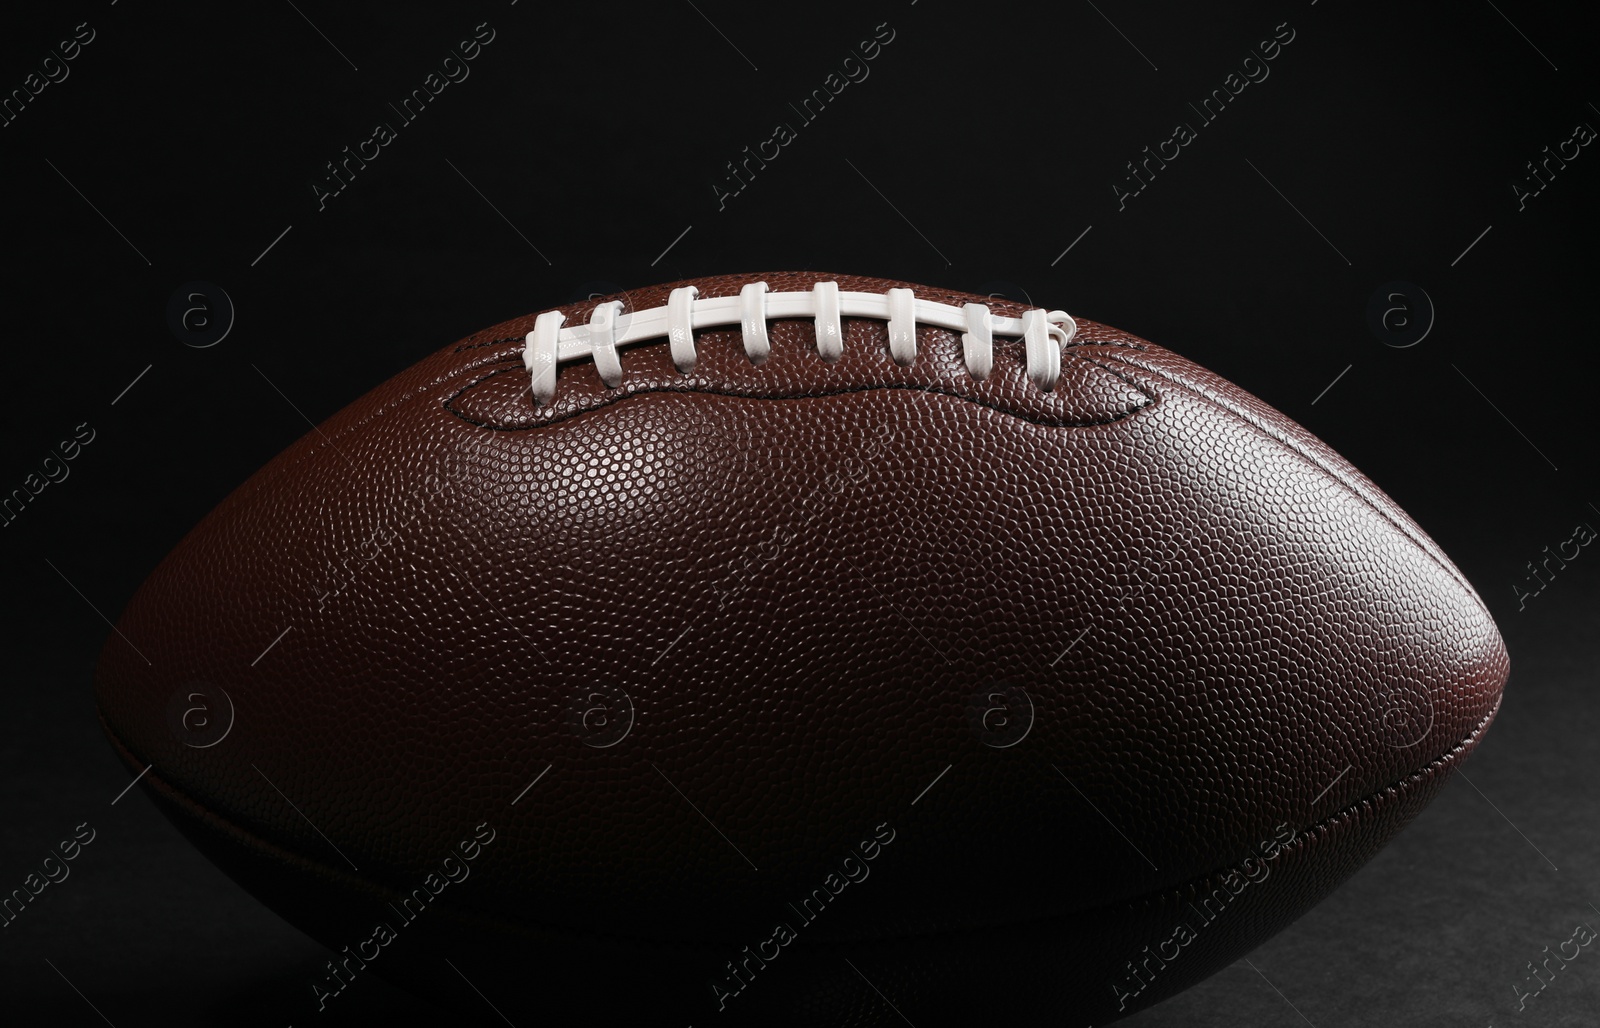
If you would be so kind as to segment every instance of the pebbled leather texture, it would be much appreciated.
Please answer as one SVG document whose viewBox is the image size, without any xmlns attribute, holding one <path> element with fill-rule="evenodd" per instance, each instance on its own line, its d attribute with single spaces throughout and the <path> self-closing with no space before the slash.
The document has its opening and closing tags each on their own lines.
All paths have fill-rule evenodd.
<svg viewBox="0 0 1600 1028">
<path fill-rule="evenodd" d="M 554 987 L 590 994 L 585 1023 L 681 1021 L 862 1025 L 951 1023 L 987 1012 L 1096 1024 L 1159 999 L 1239 957 L 1332 890 L 1419 810 L 1492 719 L 1508 669 L 1499 635 L 1476 593 L 1419 527 L 1330 448 L 1260 401 L 1160 346 L 1083 319 L 1050 394 L 1026 381 L 1021 340 L 996 339 L 994 374 L 978 383 L 965 373 L 958 334 L 921 325 L 913 364 L 892 362 L 884 322 L 846 318 L 843 360 L 821 361 L 808 319 L 770 322 L 771 358 L 751 366 L 737 329 L 699 332 L 695 373 L 679 376 L 662 341 L 621 350 L 623 385 L 608 390 L 587 361 L 561 365 L 554 403 L 534 406 L 520 362 L 531 314 L 444 348 L 336 414 L 228 496 L 150 576 L 117 626 L 149 660 L 112 635 L 95 683 L 105 728 L 168 815 L 229 873 L 336 951 L 372 934 L 372 922 L 486 824 L 495 839 L 371 967 L 424 991 L 460 988 L 436 974 L 444 953 L 504 1010 L 541 1011 Z M 1192 901 L 1252 856 L 1266 871 L 1135 992 L 1126 965 L 1169 937 Z M 744 283 L 882 291 L 907 282 L 796 272 L 694 279 L 702 296 L 734 295 Z M 222 709 L 234 710 L 227 737 L 200 749 L 185 704 Z M 918 296 L 1020 316 L 1023 306 L 911 285 Z M 618 296 L 630 312 L 664 304 L 674 283 Z M 569 324 L 585 321 L 593 302 L 562 308 Z M 782 923 L 794 939 L 763 947 Z"/>
</svg>

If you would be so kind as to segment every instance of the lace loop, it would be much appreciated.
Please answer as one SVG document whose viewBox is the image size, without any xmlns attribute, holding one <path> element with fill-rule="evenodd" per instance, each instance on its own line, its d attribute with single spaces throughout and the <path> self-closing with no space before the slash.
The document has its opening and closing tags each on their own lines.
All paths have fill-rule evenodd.
<svg viewBox="0 0 1600 1028">
<path fill-rule="evenodd" d="M 1042 391 L 1052 391 L 1060 373 L 1060 346 L 1051 338 L 1046 311 L 1037 309 L 1025 311 L 1023 315 L 1025 351 L 1028 377 Z"/>
<path fill-rule="evenodd" d="M 541 314 L 536 320 L 534 330 L 527 334 L 524 353 L 524 364 L 531 374 L 531 391 L 537 403 L 543 405 L 552 401 L 555 393 L 557 372 L 559 335 L 565 316 L 557 310 Z"/>
<path fill-rule="evenodd" d="M 818 355 L 827 363 L 837 362 L 843 355 L 843 333 L 840 318 L 840 303 L 837 283 L 829 281 L 815 283 L 812 290 L 815 307 L 815 327 Z"/>
<path fill-rule="evenodd" d="M 916 322 L 913 290 L 905 288 L 890 288 L 887 293 L 889 309 L 888 327 L 890 356 L 899 366 L 908 366 L 914 361 L 916 354 Z"/>
<path fill-rule="evenodd" d="M 674 365 L 683 376 L 691 373 L 698 361 L 692 330 L 692 303 L 698 296 L 698 289 L 692 285 L 673 289 L 668 297 L 667 316 L 669 345 Z"/>
<path fill-rule="evenodd" d="M 597 305 L 592 312 L 589 329 L 592 358 L 599 376 L 608 387 L 615 388 L 621 384 L 621 369 L 615 339 L 616 317 L 624 305 L 619 301 L 609 301 Z"/>
<path fill-rule="evenodd" d="M 741 328 L 744 348 L 751 363 L 757 365 L 766 360 L 770 353 L 770 343 L 767 333 L 766 296 L 768 288 L 767 283 L 763 281 L 747 284 L 742 288 L 739 296 L 741 311 Z"/>
<path fill-rule="evenodd" d="M 979 303 L 966 303 L 963 308 L 967 329 L 962 338 L 964 360 L 969 374 L 978 381 L 986 379 L 991 372 L 993 363 L 991 313 L 987 306 Z"/>
</svg>

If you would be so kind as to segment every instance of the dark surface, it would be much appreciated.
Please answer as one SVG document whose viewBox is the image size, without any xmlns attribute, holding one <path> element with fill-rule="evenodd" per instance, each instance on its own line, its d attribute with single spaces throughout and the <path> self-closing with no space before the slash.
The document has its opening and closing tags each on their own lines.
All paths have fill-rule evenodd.
<svg viewBox="0 0 1600 1028">
<path fill-rule="evenodd" d="M 1529 5 L 1240 5 L 1227 12 L 1140 8 L 1065 6 L 1042 23 L 993 5 L 964 11 L 928 1 L 785 16 L 698 6 L 759 70 L 685 4 L 623 16 L 608 7 L 555 16 L 530 4 L 400 14 L 390 8 L 301 9 L 360 69 L 353 68 L 289 5 L 218 19 L 207 7 L 155 13 L 128 4 L 44 13 L 6 26 L 0 66 L 15 84 L 82 20 L 98 35 L 0 134 L 5 147 L 8 313 L 5 488 L 17 487 L 79 423 L 96 436 L 3 533 L 9 595 L 0 871 L 18 882 L 81 822 L 98 832 L 61 882 L 0 933 L 0 990 L 9 1013 L 99 1024 L 84 997 L 115 1023 L 351 1023 L 423 1009 L 370 974 L 316 1015 L 308 987 L 326 953 L 229 883 L 172 830 L 138 789 L 109 807 L 128 779 L 95 726 L 88 675 L 113 618 L 159 558 L 234 486 L 317 421 L 425 354 L 486 324 L 614 288 L 761 267 L 831 267 L 1014 296 L 1135 331 L 1213 369 L 1303 422 L 1395 497 L 1477 585 L 1503 629 L 1514 668 L 1502 713 L 1476 757 L 1411 828 L 1332 898 L 1243 961 L 1130 1024 L 1403 1023 L 1588 1024 L 1597 987 L 1581 955 L 1519 1013 L 1513 988 L 1594 909 L 1595 579 L 1584 550 L 1531 597 L 1526 564 L 1598 520 L 1589 411 L 1594 160 L 1587 147 L 1518 210 L 1525 163 L 1596 120 L 1588 37 L 1563 9 Z M 474 24 L 488 20 L 497 38 L 321 212 L 311 186 L 323 162 L 361 141 Z M 895 40 L 722 211 L 713 184 L 883 21 Z M 1283 21 L 1296 38 L 1120 212 L 1113 183 Z M 167 327 L 168 297 L 195 278 L 226 288 L 239 312 L 227 339 L 204 350 L 184 345 Z M 1395 279 L 1426 289 L 1438 318 L 1417 346 L 1387 347 L 1367 326 L 1369 297 Z"/>
</svg>

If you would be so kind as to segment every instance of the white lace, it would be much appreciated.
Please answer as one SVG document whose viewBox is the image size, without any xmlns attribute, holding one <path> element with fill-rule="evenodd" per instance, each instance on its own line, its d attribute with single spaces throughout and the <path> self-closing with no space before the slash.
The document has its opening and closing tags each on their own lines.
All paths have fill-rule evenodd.
<svg viewBox="0 0 1600 1028">
<path fill-rule="evenodd" d="M 906 367 L 916 359 L 918 324 L 962 331 L 963 355 L 968 374 L 981 381 L 993 370 L 993 336 L 1020 336 L 1025 342 L 1026 375 L 1040 390 L 1052 391 L 1060 375 L 1061 348 L 1073 339 L 1077 324 L 1064 312 L 1030 308 L 1019 318 L 996 317 L 985 304 L 970 303 L 957 307 L 915 297 L 912 289 L 892 288 L 885 293 L 839 291 L 836 282 L 817 282 L 811 291 L 769 292 L 766 282 L 749 283 L 735 296 L 700 299 L 693 285 L 671 290 L 666 306 L 624 314 L 620 300 L 598 304 L 587 325 L 563 327 L 565 316 L 555 311 L 540 314 L 525 340 L 524 363 L 530 373 L 532 395 L 540 405 L 549 403 L 555 395 L 558 364 L 590 356 L 602 381 L 611 388 L 621 385 L 622 374 L 617 348 L 666 337 L 676 370 L 687 376 L 697 363 L 695 330 L 740 325 L 746 355 L 753 364 L 761 364 L 771 352 L 766 322 L 773 319 L 812 318 L 818 355 L 826 362 L 836 362 L 843 354 L 842 316 L 887 320 L 891 358 Z"/>
</svg>

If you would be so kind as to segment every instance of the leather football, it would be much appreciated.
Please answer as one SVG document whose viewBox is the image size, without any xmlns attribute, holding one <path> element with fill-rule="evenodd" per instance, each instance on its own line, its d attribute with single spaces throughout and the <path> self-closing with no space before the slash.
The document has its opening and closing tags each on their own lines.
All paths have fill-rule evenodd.
<svg viewBox="0 0 1600 1028">
<path fill-rule="evenodd" d="M 1302 427 L 1238 388 L 1156 344 L 1063 312 L 878 278 L 794 272 L 716 277 L 636 290 L 502 323 L 440 350 L 337 413 L 233 491 L 147 578 L 106 643 L 96 674 L 97 705 L 110 740 L 165 815 L 235 880 L 332 951 L 324 971 L 305 983 L 307 1010 L 332 1008 L 370 971 L 483 1018 L 595 1025 L 1100 1025 L 1178 991 L 1238 959 L 1334 890 L 1416 815 L 1481 738 L 1499 704 L 1508 658 L 1484 603 L 1432 540 L 1375 485 Z"/>
</svg>

